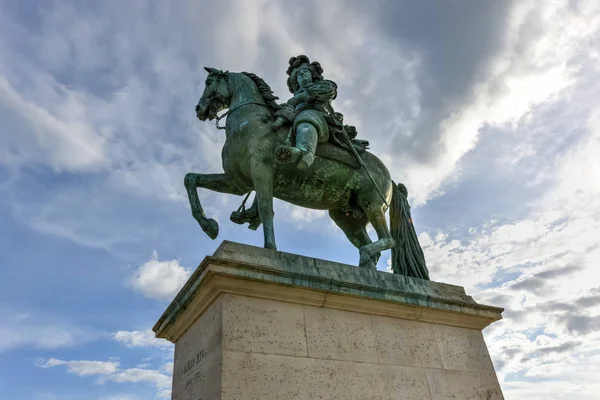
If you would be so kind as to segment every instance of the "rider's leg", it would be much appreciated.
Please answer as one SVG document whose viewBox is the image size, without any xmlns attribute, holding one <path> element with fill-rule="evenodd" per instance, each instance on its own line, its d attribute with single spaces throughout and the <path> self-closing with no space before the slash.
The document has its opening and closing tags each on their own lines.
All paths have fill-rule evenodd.
<svg viewBox="0 0 600 400">
<path fill-rule="evenodd" d="M 279 146 L 277 150 L 277 154 L 276 158 L 279 163 L 291 163 L 296 164 L 297 168 L 301 170 L 304 170 L 310 167 L 314 161 L 316 148 L 318 140 L 318 131 L 316 126 L 309 122 L 301 122 L 296 127 L 296 140 L 295 147 L 285 146 Z"/>
<path fill-rule="evenodd" d="M 303 122 L 298 125 L 296 131 L 296 148 L 302 152 L 300 155 L 300 159 L 297 164 L 297 169 L 304 170 L 310 167 L 314 161 L 317 142 L 318 140 L 318 135 L 317 128 L 312 124 L 307 122 Z"/>
</svg>

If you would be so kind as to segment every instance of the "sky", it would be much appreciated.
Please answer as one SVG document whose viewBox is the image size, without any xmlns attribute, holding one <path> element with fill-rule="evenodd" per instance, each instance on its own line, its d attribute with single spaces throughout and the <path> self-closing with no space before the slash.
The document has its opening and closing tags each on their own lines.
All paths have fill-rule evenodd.
<svg viewBox="0 0 600 400">
<path fill-rule="evenodd" d="M 188 172 L 220 173 L 224 133 L 195 118 L 194 108 L 204 88 L 205 66 L 232 71 L 251 71 L 266 79 L 282 102 L 289 98 L 285 73 L 289 58 L 303 53 L 322 64 L 325 77 L 338 83 L 339 92 L 334 104 L 390 169 L 394 180 L 407 185 L 415 224 L 433 281 L 462 285 L 478 302 L 505 308 L 504 319 L 483 330 L 506 400 L 593 400 L 600 391 L 600 108 L 600 3 L 595 0 L 442 1 L 378 0 L 370 1 L 208 0 L 132 1 L 0 0 L 0 301 L 0 394 L 13 400 L 133 400 L 170 398 L 173 346 L 155 338 L 150 329 L 193 270 L 226 239 L 261 247 L 262 234 L 231 223 L 228 215 L 239 206 L 242 198 L 199 190 L 207 214 L 220 221 L 220 236 L 214 241 L 206 237 L 190 214 L 182 177 Z M 324 212 L 303 209 L 275 201 L 275 226 L 279 250 L 356 265 L 359 254 Z M 384 252 L 377 268 L 387 270 L 390 252 Z"/>
</svg>

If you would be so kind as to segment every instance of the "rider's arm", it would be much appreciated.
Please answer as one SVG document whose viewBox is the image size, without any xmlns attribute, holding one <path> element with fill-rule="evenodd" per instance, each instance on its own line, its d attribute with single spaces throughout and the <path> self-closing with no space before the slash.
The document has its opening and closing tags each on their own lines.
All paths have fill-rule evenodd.
<svg viewBox="0 0 600 400">
<path fill-rule="evenodd" d="M 309 96 L 311 100 L 313 99 L 319 102 L 325 102 L 330 101 L 336 98 L 337 94 L 337 86 L 334 82 L 327 80 L 321 80 L 310 86 L 305 89 Z"/>
<path fill-rule="evenodd" d="M 288 100 L 287 103 L 294 107 L 300 104 L 309 100 L 310 100 L 311 96 L 307 90 L 303 89 L 295 93 L 293 97 Z"/>
</svg>

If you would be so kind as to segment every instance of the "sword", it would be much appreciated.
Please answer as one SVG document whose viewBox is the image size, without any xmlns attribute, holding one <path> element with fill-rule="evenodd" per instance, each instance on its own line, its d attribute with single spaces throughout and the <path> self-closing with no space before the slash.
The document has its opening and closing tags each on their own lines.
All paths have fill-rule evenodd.
<svg viewBox="0 0 600 400">
<path fill-rule="evenodd" d="M 389 204 L 387 202 L 385 197 L 362 159 L 353 145 L 350 138 L 345 130 L 343 123 L 338 120 L 335 116 L 335 113 L 330 103 L 326 102 L 326 106 L 332 118 L 340 123 L 342 129 L 342 133 L 345 143 L 350 149 L 362 168 L 364 168 L 368 176 L 372 182 L 375 188 L 382 199 L 385 205 L 389 208 Z"/>
</svg>

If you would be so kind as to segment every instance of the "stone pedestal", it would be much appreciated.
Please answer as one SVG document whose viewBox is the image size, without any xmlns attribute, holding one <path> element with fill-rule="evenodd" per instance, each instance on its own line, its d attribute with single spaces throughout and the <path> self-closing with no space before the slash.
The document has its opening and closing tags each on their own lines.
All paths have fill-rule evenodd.
<svg viewBox="0 0 600 400">
<path fill-rule="evenodd" d="M 501 317 L 502 309 L 477 304 L 461 287 L 422 280 L 228 242 L 224 242 L 212 257 L 206 257 L 153 328 L 157 337 L 175 342 L 175 353 L 172 400 L 263 400 L 318 399 L 497 400 L 503 397 L 481 330 Z"/>
</svg>

